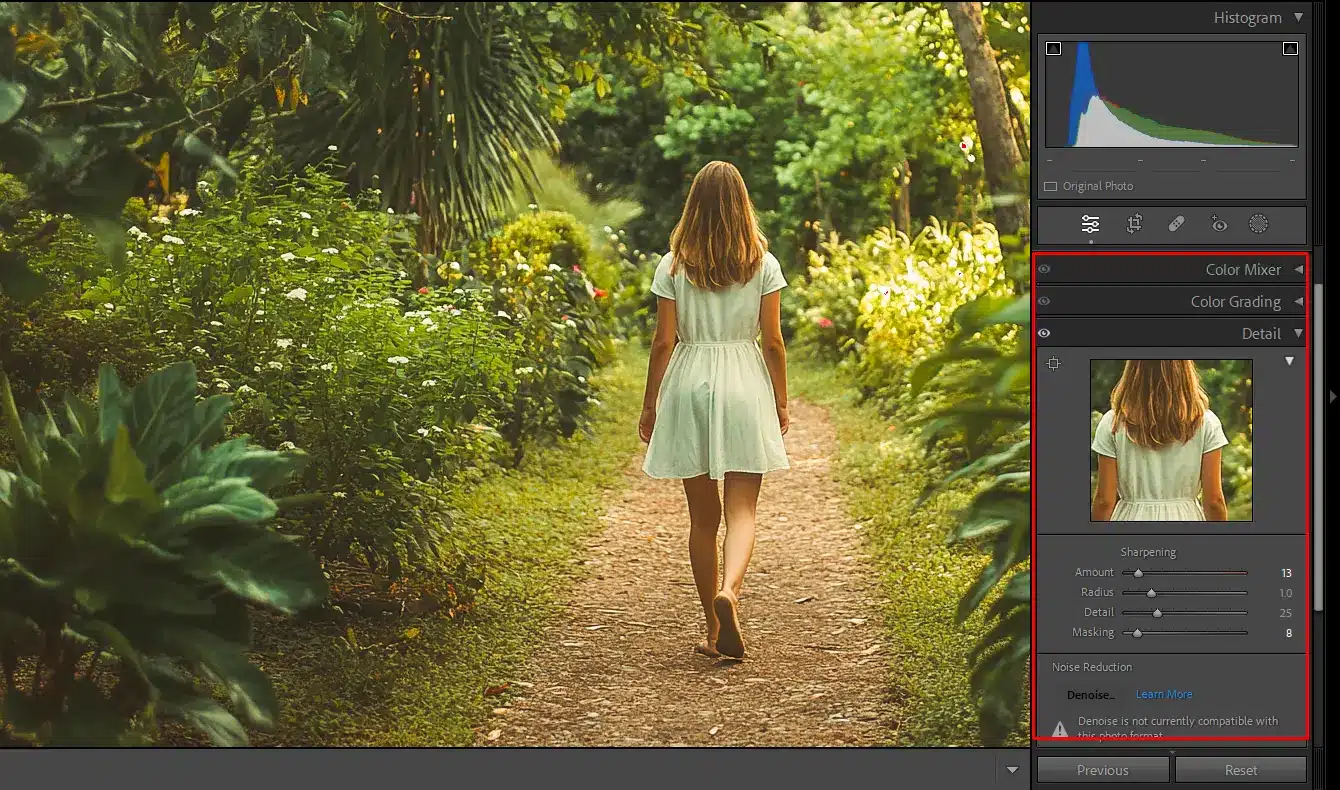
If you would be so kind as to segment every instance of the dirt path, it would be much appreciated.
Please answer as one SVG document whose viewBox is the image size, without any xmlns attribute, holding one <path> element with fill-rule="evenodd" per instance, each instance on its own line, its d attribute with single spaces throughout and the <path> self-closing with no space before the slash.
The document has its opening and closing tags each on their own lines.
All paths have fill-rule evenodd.
<svg viewBox="0 0 1340 790">
<path fill-rule="evenodd" d="M 610 746 L 695 745 L 830 746 L 886 743 L 897 724 L 885 698 L 887 654 L 882 641 L 875 578 L 863 558 L 861 535 L 847 515 L 829 464 L 836 440 L 823 408 L 795 402 L 792 428 L 786 439 L 792 469 L 766 478 L 760 500 L 758 541 L 740 604 L 749 658 L 741 663 L 708 659 L 691 652 L 702 636 L 702 620 L 687 555 L 687 511 L 679 482 L 648 480 L 641 472 L 641 456 L 628 470 L 630 488 L 606 510 L 604 533 L 591 543 L 585 562 L 590 573 L 575 585 L 568 610 L 532 657 L 525 677 L 511 683 L 512 699 L 479 731 L 481 745 Z"/>
</svg>

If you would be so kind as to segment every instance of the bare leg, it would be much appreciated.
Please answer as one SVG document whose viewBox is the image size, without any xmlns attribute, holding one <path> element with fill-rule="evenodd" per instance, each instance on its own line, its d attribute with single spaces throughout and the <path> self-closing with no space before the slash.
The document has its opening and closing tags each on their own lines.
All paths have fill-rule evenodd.
<svg viewBox="0 0 1340 790">
<path fill-rule="evenodd" d="M 727 527 L 727 532 L 724 544 L 724 570 L 721 590 L 714 598 L 713 605 L 719 624 L 717 648 L 722 654 L 734 658 L 744 658 L 745 648 L 738 617 L 738 599 L 755 541 L 755 511 L 761 483 L 761 474 L 728 473 L 725 477 L 723 489 L 724 510 Z"/>
<path fill-rule="evenodd" d="M 737 599 L 741 591 L 744 576 L 749 564 L 755 542 L 756 508 L 761 486 L 762 474 L 727 473 L 723 488 L 724 512 L 727 530 L 724 546 L 723 591 L 729 590 Z"/>
<path fill-rule="evenodd" d="M 690 514 L 689 553 L 695 583 L 706 621 L 707 641 L 698 651 L 714 654 L 719 624 L 712 605 L 718 588 L 718 568 L 717 535 L 722 515 L 722 508 L 716 481 L 704 475 L 683 481 Z"/>
</svg>

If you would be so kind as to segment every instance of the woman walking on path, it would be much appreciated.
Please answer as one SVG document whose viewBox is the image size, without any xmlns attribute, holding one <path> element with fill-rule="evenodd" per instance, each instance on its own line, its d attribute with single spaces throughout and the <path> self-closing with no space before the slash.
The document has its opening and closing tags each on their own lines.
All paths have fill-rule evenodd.
<svg viewBox="0 0 1340 790">
<path fill-rule="evenodd" d="M 639 434 L 649 444 L 644 470 L 650 477 L 682 479 L 690 513 L 689 553 L 695 582 L 706 620 L 706 640 L 695 649 L 706 655 L 742 658 L 745 652 L 738 611 L 739 594 L 755 541 L 755 514 L 763 473 L 789 468 L 782 437 L 788 428 L 785 348 L 780 325 L 780 290 L 787 286 L 778 261 L 768 252 L 744 181 L 735 166 L 717 160 L 706 165 L 693 180 L 680 221 L 671 235 L 670 252 L 659 261 L 651 289 L 659 301 Z M 717 532 L 724 513 L 726 528 L 722 579 L 718 582 Z"/>
<path fill-rule="evenodd" d="M 1228 513 L 1221 477 L 1221 450 L 1229 443 L 1217 415 L 1210 408 L 1194 360 L 1129 360 L 1111 396 L 1111 409 L 1104 414 L 1096 428 L 1091 448 L 1098 456 L 1098 480 L 1091 510 L 1091 521 L 1227 521 Z"/>
</svg>

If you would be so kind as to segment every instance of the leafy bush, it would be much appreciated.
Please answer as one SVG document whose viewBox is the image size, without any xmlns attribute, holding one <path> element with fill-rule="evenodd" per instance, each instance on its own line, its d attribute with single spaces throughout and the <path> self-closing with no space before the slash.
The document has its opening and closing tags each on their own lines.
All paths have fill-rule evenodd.
<svg viewBox="0 0 1340 790">
<path fill-rule="evenodd" d="M 523 215 L 461 263 L 442 264 L 439 285 L 413 289 L 405 269 L 418 263 L 412 248 L 414 218 L 376 210 L 376 195 L 348 199 L 344 185 L 317 167 L 294 179 L 274 176 L 258 162 L 245 167 L 237 191 L 226 195 L 201 181 L 195 207 L 144 213 L 144 227 L 130 226 L 126 266 L 110 269 L 79 222 L 58 220 L 51 240 L 30 250 L 29 260 L 56 288 L 20 312 L 15 306 L 0 313 L 0 346 L 8 349 L 19 394 L 87 388 L 97 364 L 105 359 L 129 374 L 184 355 L 198 364 L 202 389 L 237 394 L 234 427 L 269 447 L 303 446 L 315 458 L 290 485 L 292 492 L 325 491 L 333 496 L 284 520 L 283 527 L 302 532 L 324 559 L 358 558 L 392 575 L 437 565 L 450 542 L 449 489 L 476 480 L 492 463 L 517 461 L 526 442 L 576 431 L 592 398 L 590 372 L 608 357 L 611 311 L 607 294 L 591 278 L 617 279 L 618 271 L 593 252 L 589 231 L 568 215 L 543 211 Z M 52 220 L 38 214 L 22 221 L 26 229 Z"/>
<path fill-rule="evenodd" d="M 159 715 L 180 718 L 204 732 L 218 745 L 245 745 L 247 736 L 236 715 L 252 726 L 268 729 L 277 719 L 278 700 L 266 675 L 246 659 L 250 636 L 249 603 L 291 613 L 319 603 L 327 593 L 319 566 L 294 542 L 266 526 L 281 504 L 267 496 L 304 458 L 300 453 L 263 450 L 243 436 L 222 442 L 232 399 L 220 393 L 198 402 L 195 367 L 186 361 L 156 372 L 127 392 L 110 365 L 101 368 L 96 405 L 67 394 L 60 422 L 48 408 L 43 417 L 19 418 L 7 377 L 0 373 L 0 400 L 18 458 L 17 471 L 0 470 L 0 663 L 4 676 L 0 722 L 19 743 L 63 745 L 121 745 L 144 738 Z M 213 685 L 228 696 L 233 711 L 215 701 Z"/>
<path fill-rule="evenodd" d="M 951 338 L 954 310 L 977 295 L 1007 293 L 1009 289 L 994 228 L 984 224 L 972 229 L 960 225 L 944 226 L 934 220 L 913 238 L 884 227 L 860 242 L 842 241 L 834 233 L 811 258 L 808 280 L 797 284 L 797 296 L 801 306 L 794 333 L 799 343 L 825 356 L 848 359 L 865 393 L 906 406 L 906 376 L 917 363 Z"/>
<path fill-rule="evenodd" d="M 607 283 L 618 274 L 593 252 L 589 231 L 571 215 L 540 210 L 520 216 L 503 228 L 459 278 L 462 288 L 487 295 L 492 311 L 509 323 L 516 346 L 515 366 L 516 387 L 501 416 L 503 434 L 513 446 L 515 461 L 519 462 L 526 442 L 545 435 L 573 435 L 593 394 L 589 379 L 596 366 L 610 360 L 612 352 L 608 290 L 595 286 L 594 277 Z M 450 282 L 457 281 L 457 272 L 448 265 L 440 274 Z"/>
<path fill-rule="evenodd" d="M 951 542 L 990 546 L 991 560 L 960 600 L 957 617 L 960 624 L 984 604 L 991 627 L 971 653 L 973 693 L 980 696 L 979 717 L 983 743 L 993 746 L 1002 745 L 1018 725 L 1027 690 L 1026 670 L 1031 653 L 1031 534 L 1029 402 L 1030 392 L 1030 349 L 1025 339 L 1030 323 L 1029 298 L 997 295 L 980 297 L 957 310 L 953 318 L 958 329 L 944 349 L 921 363 L 910 378 L 914 395 L 938 379 L 945 391 L 938 406 L 926 416 L 928 439 L 933 443 L 948 434 L 960 438 L 968 453 L 967 462 L 926 491 L 923 501 L 961 480 L 979 481 L 977 490 L 951 537 Z M 1013 328 L 1004 341 L 997 334 L 1000 327 Z"/>
</svg>

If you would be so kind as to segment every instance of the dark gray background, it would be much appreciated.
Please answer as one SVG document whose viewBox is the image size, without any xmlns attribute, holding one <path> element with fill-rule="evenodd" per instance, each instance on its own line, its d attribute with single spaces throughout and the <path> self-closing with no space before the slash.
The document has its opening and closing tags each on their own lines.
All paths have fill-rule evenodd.
<svg viewBox="0 0 1340 790">
<path fill-rule="evenodd" d="M 1304 536 L 1248 535 L 1140 536 L 1112 535 L 1051 535 L 1040 538 L 1034 566 L 1040 596 L 1037 602 L 1037 653 L 1099 651 L 1132 653 L 1203 652 L 1305 652 L 1304 624 L 1309 612 L 1303 559 L 1306 547 Z M 1122 570 L 1246 570 L 1249 575 L 1204 577 L 1149 576 L 1139 579 L 1122 574 Z M 1246 596 L 1171 596 L 1150 598 L 1122 595 L 1122 590 L 1246 590 Z M 1122 616 L 1122 610 L 1149 610 L 1157 607 L 1164 610 L 1247 610 L 1248 616 Z M 1137 628 L 1144 630 L 1247 630 L 1247 636 L 1184 636 L 1148 635 L 1137 639 L 1121 632 Z M 1122 558 L 1121 548 L 1177 549 L 1176 561 L 1165 558 Z M 1072 628 L 1095 626 L 1114 629 L 1114 639 L 1072 636 Z M 1076 568 L 1113 569 L 1112 578 L 1076 577 Z M 1113 590 L 1110 599 L 1081 596 L 1081 588 Z M 1114 617 L 1086 617 L 1084 609 L 1116 609 Z M 1280 568 L 1292 568 L 1292 578 L 1282 578 Z M 1290 609 L 1291 617 L 1282 619 L 1280 609 Z M 1282 587 L 1292 591 L 1291 599 L 1280 594 Z"/>
<path fill-rule="evenodd" d="M 1088 653 L 1036 654 L 1036 730 L 1041 737 L 1050 736 L 1059 720 L 1063 722 L 1070 737 L 1079 737 L 1081 732 L 1121 732 L 1122 728 L 1080 727 L 1078 717 L 1165 716 L 1276 716 L 1280 721 L 1277 727 L 1168 729 L 1149 726 L 1123 728 L 1147 733 L 1162 731 L 1162 737 L 1301 737 L 1306 733 L 1305 708 L 1306 657 L 1302 654 L 1156 654 L 1104 653 L 1100 645 Z M 1054 661 L 1126 662 L 1133 666 L 1130 673 L 1054 672 Z M 1170 688 L 1194 691 L 1195 696 L 1188 700 L 1136 700 L 1135 690 L 1165 690 Z M 1110 692 L 1116 700 L 1067 700 L 1066 693 L 1069 689 Z M 1298 746 L 1294 743 L 1280 742 L 1281 747 Z"/>
<path fill-rule="evenodd" d="M 666 787 L 695 788 L 707 783 L 717 786 L 825 787 L 840 783 L 911 788 L 993 788 L 1026 790 L 1030 785 L 1031 763 L 1028 749 L 698 749 L 494 749 L 330 748 L 326 749 L 161 749 L 5 750 L 0 785 L 6 789 L 123 786 L 201 790 L 296 790 L 309 787 L 365 789 L 384 787 L 390 783 L 429 788 Z M 1006 767 L 1019 767 L 1012 775 Z"/>
<path fill-rule="evenodd" d="M 1033 482 L 1037 505 L 1037 534 L 1064 533 L 1093 534 L 1250 533 L 1305 534 L 1306 500 L 1306 367 L 1302 348 L 1199 348 L 1177 347 L 1153 349 L 1129 347 L 1083 348 L 1049 347 L 1037 351 L 1037 383 L 1032 396 L 1036 417 L 1033 432 L 1037 473 Z M 1090 435 L 1090 360 L 1127 358 L 1214 359 L 1253 359 L 1253 419 L 1253 522 L 1091 522 Z M 1055 355 L 1062 365 L 1054 371 L 1047 368 L 1045 362 Z M 1296 357 L 1293 366 L 1285 365 L 1285 355 Z"/>
</svg>

